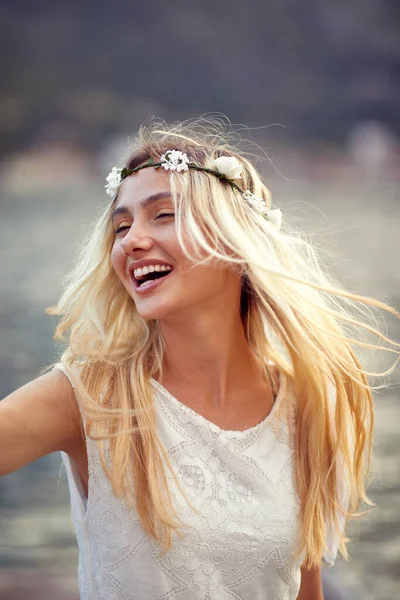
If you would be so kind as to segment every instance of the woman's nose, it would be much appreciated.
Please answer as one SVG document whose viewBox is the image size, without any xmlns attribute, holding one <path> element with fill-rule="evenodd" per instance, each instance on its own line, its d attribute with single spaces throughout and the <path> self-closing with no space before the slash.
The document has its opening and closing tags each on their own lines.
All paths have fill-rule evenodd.
<svg viewBox="0 0 400 600">
<path fill-rule="evenodd" d="M 121 245 L 124 252 L 128 255 L 134 253 L 138 250 L 148 250 L 153 246 L 153 241 L 146 231 L 144 227 L 141 227 L 136 224 L 132 224 L 131 228 L 127 232 L 122 241 Z"/>
</svg>

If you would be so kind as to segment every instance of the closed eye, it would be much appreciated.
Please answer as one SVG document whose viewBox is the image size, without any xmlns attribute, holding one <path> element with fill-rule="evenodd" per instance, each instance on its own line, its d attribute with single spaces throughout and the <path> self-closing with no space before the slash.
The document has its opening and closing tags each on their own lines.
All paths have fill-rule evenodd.
<svg viewBox="0 0 400 600">
<path fill-rule="evenodd" d="M 129 226 L 124 226 L 120 227 L 116 230 L 113 232 L 116 234 L 121 232 L 126 229 L 128 229 L 131 227 Z"/>
<path fill-rule="evenodd" d="M 115 229 L 114 233 L 117 234 L 125 230 L 130 228 L 130 225 L 124 225 L 126 226 L 120 226 L 116 231 Z M 163 217 L 174 217 L 174 213 L 162 213 L 156 217 L 156 220 Z"/>
<path fill-rule="evenodd" d="M 163 213 L 159 215 L 155 218 L 158 219 L 162 217 L 174 216 L 174 213 Z"/>
</svg>

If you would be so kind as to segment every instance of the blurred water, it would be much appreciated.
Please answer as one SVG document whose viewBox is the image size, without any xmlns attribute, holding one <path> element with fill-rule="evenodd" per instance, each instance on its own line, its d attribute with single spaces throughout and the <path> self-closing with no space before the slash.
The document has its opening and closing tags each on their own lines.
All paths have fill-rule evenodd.
<svg viewBox="0 0 400 600">
<path fill-rule="evenodd" d="M 101 183 L 86 179 L 73 184 L 37 186 L 32 190 L 15 186 L 1 197 L 0 249 L 1 279 L 0 326 L 1 335 L 0 358 L 0 392 L 2 397 L 36 376 L 44 365 L 56 358 L 52 337 L 54 320 L 44 314 L 44 308 L 55 301 L 60 289 L 60 280 L 72 263 L 73 253 L 84 232 L 98 213 L 99 206 L 106 203 Z M 272 185 L 275 205 L 283 208 L 285 218 L 303 225 L 306 231 L 316 232 L 318 244 L 324 244 L 336 257 L 328 260 L 338 278 L 354 291 L 387 300 L 399 310 L 400 304 L 398 266 L 400 222 L 399 217 L 399 184 L 386 181 L 378 183 L 349 181 L 327 183 L 278 181 Z M 0 480 L 0 598 L 10 600 L 28 597 L 65 600 L 77 599 L 77 552 L 69 512 L 69 498 L 64 474 L 59 481 L 60 456 L 52 455 Z M 374 512 L 351 530 L 354 539 L 349 548 L 351 560 L 346 571 L 362 581 L 375 600 L 392 600 L 399 597 L 400 565 L 400 447 L 398 429 L 400 418 L 398 387 L 393 386 L 384 393 L 375 395 L 376 419 L 375 447 L 376 455 L 376 475 L 370 489 L 370 497 L 379 506 Z M 387 316 L 388 334 L 399 341 L 400 323 Z M 391 377 L 394 384 L 399 379 L 398 372 Z M 333 568 L 341 572 L 341 563 Z"/>
</svg>

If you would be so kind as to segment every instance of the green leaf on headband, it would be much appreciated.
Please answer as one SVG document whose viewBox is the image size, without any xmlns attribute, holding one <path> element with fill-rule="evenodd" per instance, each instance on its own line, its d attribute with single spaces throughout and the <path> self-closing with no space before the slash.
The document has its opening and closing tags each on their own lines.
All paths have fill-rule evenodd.
<svg viewBox="0 0 400 600">
<path fill-rule="evenodd" d="M 132 171 L 134 170 L 130 170 L 126 168 L 123 168 L 121 172 L 121 181 L 134 172 Z"/>
</svg>

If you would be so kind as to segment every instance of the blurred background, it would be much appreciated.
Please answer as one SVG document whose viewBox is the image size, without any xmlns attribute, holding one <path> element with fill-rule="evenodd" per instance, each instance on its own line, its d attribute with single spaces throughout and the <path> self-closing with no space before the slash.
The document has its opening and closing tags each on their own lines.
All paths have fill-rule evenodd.
<svg viewBox="0 0 400 600">
<path fill-rule="evenodd" d="M 215 111 L 226 115 L 235 124 L 243 124 L 241 135 L 259 146 L 244 145 L 263 158 L 257 165 L 271 189 L 275 207 L 282 207 L 285 220 L 303 227 L 325 251 L 326 264 L 351 291 L 380 298 L 400 309 L 398 264 L 400 217 L 400 4 L 395 0 L 253 0 L 241 3 L 230 0 L 149 2 L 30 0 L 3 0 L 0 7 L 0 39 L 2 58 L 0 129 L 0 276 L 0 398 L 34 378 L 61 350 L 53 343 L 54 320 L 43 311 L 56 301 L 61 289 L 61 277 L 70 269 L 78 244 L 108 200 L 103 190 L 106 176 L 143 120 L 154 115 L 171 122 Z M 70 515 L 68 490 L 60 456 L 54 453 L 0 480 L 0 600 L 40 599 L 77 600 L 77 550 Z M 398 371 L 391 376 L 392 386 L 376 394 L 375 475 L 369 492 L 378 509 L 351 528 L 350 563 L 338 560 L 327 579 L 339 581 L 348 598 L 391 600 L 400 597 L 400 445 L 398 432 L 400 415 Z M 385 315 L 388 336 L 399 341 L 400 323 Z M 389 362 L 378 356 L 374 368 L 385 369 Z"/>
</svg>

